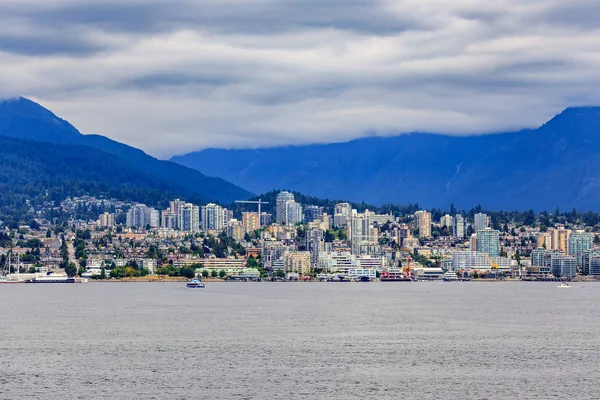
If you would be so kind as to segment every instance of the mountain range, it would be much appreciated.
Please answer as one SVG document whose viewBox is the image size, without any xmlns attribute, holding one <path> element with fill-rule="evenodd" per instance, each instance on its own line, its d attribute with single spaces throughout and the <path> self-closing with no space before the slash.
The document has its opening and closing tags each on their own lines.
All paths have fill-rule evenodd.
<svg viewBox="0 0 600 400">
<path fill-rule="evenodd" d="M 22 97 L 0 102 L 0 155 L 4 164 L 0 173 L 0 193 L 26 194 L 32 196 L 49 191 L 61 196 L 82 194 L 92 187 L 94 194 L 117 195 L 130 200 L 163 201 L 169 196 L 177 196 L 199 203 L 214 201 L 226 204 L 252 196 L 249 192 L 220 178 L 209 177 L 196 170 L 175 163 L 154 158 L 140 150 L 99 135 L 84 135 L 69 123 L 33 101 Z"/>
<path fill-rule="evenodd" d="M 341 143 L 242 150 L 209 149 L 180 156 L 172 157 L 171 161 L 220 177 L 257 193 L 279 188 L 284 188 L 323 198 L 341 198 L 357 202 L 406 204 L 418 202 L 420 206 L 446 208 L 452 203 L 461 208 L 467 208 L 480 204 L 487 209 L 518 210 L 532 209 L 537 210 L 571 209 L 600 210 L 600 108 L 593 107 L 567 108 L 539 128 L 512 132 L 471 136 L 453 136 L 425 133 L 415 133 L 389 137 L 370 137 Z"/>
</svg>

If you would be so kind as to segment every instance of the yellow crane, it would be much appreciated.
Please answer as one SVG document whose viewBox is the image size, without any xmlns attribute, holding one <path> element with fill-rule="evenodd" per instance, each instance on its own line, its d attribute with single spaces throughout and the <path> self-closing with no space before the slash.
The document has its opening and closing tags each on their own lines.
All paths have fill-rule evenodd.
<svg viewBox="0 0 600 400">
<path fill-rule="evenodd" d="M 488 263 L 495 272 L 495 278 L 499 277 L 498 276 L 498 268 L 499 268 L 498 264 L 496 260 L 492 261 L 490 257 L 489 257 L 487 253 L 483 253 Z"/>
</svg>

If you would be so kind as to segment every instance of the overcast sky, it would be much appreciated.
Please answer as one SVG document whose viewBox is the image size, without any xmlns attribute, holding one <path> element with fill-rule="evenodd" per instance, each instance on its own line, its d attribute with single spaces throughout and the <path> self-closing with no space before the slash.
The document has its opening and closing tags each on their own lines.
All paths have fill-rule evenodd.
<svg viewBox="0 0 600 400">
<path fill-rule="evenodd" d="M 251 147 L 340 141 L 367 135 L 388 135 L 412 131 L 469 134 L 535 127 L 568 106 L 600 104 L 600 0 L 277 0 L 0 0 L 0 97 L 25 96 L 41 103 L 85 133 L 100 133 L 163 157 L 208 147 Z"/>
</svg>

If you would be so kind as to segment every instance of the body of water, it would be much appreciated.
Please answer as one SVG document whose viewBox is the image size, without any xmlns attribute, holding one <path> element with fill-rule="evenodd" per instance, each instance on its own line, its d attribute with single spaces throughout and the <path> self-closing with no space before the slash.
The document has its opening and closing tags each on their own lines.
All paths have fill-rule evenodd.
<svg viewBox="0 0 600 400">
<path fill-rule="evenodd" d="M 555 283 L 484 283 L 470 282 L 390 283 L 207 283 L 206 289 L 192 290 L 179 283 L 97 283 L 66 285 L 0 285 L 0 399 L 88 399 L 365 399 L 591 399 L 600 397 L 600 283 L 574 283 L 572 289 L 558 289 Z"/>
</svg>

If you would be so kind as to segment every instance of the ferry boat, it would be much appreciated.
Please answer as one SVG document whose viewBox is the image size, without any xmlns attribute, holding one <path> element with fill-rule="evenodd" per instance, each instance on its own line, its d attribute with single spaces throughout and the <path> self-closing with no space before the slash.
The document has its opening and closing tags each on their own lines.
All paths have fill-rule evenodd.
<svg viewBox="0 0 600 400">
<path fill-rule="evenodd" d="M 443 281 L 458 281 L 459 279 L 456 273 L 455 272 L 447 271 L 442 277 Z"/>
<path fill-rule="evenodd" d="M 564 282 L 565 283 L 562 283 L 556 286 L 559 288 L 571 288 L 571 287 L 568 283 Z"/>
<path fill-rule="evenodd" d="M 65 275 L 54 275 L 49 271 L 46 276 L 37 277 L 25 282 L 30 283 L 75 283 L 77 278 L 73 277 L 69 277 Z"/>
<path fill-rule="evenodd" d="M 194 279 L 188 282 L 187 281 L 186 287 L 189 288 L 204 288 L 205 286 L 205 284 L 199 280 L 198 279 Z"/>
</svg>

